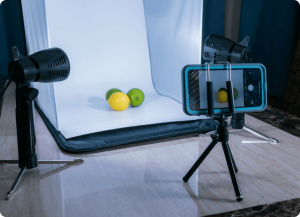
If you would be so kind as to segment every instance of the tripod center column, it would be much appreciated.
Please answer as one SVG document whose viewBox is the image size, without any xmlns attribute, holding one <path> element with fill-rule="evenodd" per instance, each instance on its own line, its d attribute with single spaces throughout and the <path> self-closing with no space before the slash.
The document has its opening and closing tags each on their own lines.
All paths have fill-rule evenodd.
<svg viewBox="0 0 300 217">
<path fill-rule="evenodd" d="M 219 137 L 218 141 L 221 142 L 228 142 L 229 138 L 229 134 L 227 128 L 227 123 L 226 121 L 222 121 L 221 120 L 220 125 L 217 126 L 217 133 L 219 136 Z"/>
</svg>

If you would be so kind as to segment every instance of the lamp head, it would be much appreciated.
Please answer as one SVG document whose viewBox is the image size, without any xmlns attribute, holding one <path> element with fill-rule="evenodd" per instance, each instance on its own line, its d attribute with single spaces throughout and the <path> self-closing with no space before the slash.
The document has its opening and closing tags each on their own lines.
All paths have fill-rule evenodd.
<svg viewBox="0 0 300 217">
<path fill-rule="evenodd" d="M 45 83 L 62 81 L 67 79 L 70 73 L 70 63 L 68 58 L 66 54 L 62 49 L 58 48 L 52 48 L 40 51 L 33 54 L 27 57 L 21 55 L 18 50 L 16 46 L 12 48 L 13 57 L 14 61 L 11 61 L 8 65 L 8 72 L 10 77 L 15 83 L 19 83 L 40 82 Z"/>
<path fill-rule="evenodd" d="M 241 43 L 236 43 L 233 41 L 225 37 L 214 34 L 210 34 L 206 39 L 203 46 L 203 57 L 206 61 L 213 62 L 221 63 L 225 62 L 238 63 L 246 62 L 247 59 L 250 58 L 250 50 L 248 46 L 249 41 L 249 37 L 247 35 Z"/>
</svg>

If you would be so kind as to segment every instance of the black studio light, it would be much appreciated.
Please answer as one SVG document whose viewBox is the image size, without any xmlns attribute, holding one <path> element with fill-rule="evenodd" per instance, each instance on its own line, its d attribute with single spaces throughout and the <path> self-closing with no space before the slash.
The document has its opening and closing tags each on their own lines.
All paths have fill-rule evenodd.
<svg viewBox="0 0 300 217">
<path fill-rule="evenodd" d="M 8 65 L 8 72 L 11 79 L 16 83 L 21 83 L 40 82 L 45 83 L 62 81 L 67 79 L 70 73 L 70 63 L 67 55 L 62 49 L 58 48 L 52 48 L 37 52 L 27 57 L 20 54 L 16 46 L 12 48 L 13 57 L 14 61 L 11 61 Z"/>
<path fill-rule="evenodd" d="M 26 169 L 31 169 L 36 167 L 40 164 L 67 164 L 82 163 L 83 159 L 75 159 L 72 161 L 62 161 L 58 160 L 42 161 L 37 159 L 37 155 L 35 151 L 36 139 L 34 117 L 33 102 L 39 94 L 38 90 L 30 86 L 30 82 L 38 82 L 43 83 L 58 82 L 66 80 L 70 73 L 70 62 L 68 57 L 62 49 L 58 48 L 51 48 L 37 52 L 27 57 L 20 54 L 17 47 L 13 47 L 12 50 L 13 60 L 8 65 L 8 72 L 10 79 L 5 88 L 4 93 L 12 80 L 16 85 L 16 89 L 15 93 L 16 101 L 16 108 L 15 112 L 16 116 L 17 136 L 18 140 L 18 148 L 19 160 L 0 160 L 0 164 L 18 164 L 21 170 L 18 175 L 11 188 L 4 199 L 8 200 L 16 188 Z M 2 101 L 4 94 L 3 92 L 0 102 Z"/>
<path fill-rule="evenodd" d="M 225 37 L 214 34 L 210 34 L 206 39 L 203 45 L 203 57 L 205 61 L 209 62 L 220 63 L 224 63 L 228 62 L 233 63 L 243 63 L 251 59 L 250 50 L 248 46 L 249 41 L 249 37 L 247 35 L 241 43 L 235 43 L 235 42 Z"/>
</svg>

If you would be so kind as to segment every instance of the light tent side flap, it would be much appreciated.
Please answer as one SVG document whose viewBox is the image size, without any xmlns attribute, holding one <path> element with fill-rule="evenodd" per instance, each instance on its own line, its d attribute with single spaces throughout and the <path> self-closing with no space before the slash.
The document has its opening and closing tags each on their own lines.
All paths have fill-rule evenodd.
<svg viewBox="0 0 300 217">
<path fill-rule="evenodd" d="M 176 128 L 176 135 L 199 131 L 210 129 L 216 125 L 210 122 L 199 125 L 198 117 L 186 116 L 182 110 L 181 99 L 181 69 L 184 65 L 199 63 L 201 48 L 201 31 L 202 1 L 191 0 L 187 1 L 166 1 L 162 4 L 158 1 L 122 0 L 81 1 L 77 0 L 22 0 L 23 13 L 28 54 L 50 47 L 59 47 L 67 53 L 71 64 L 71 72 L 69 77 L 66 81 L 50 84 L 32 83 L 41 92 L 36 102 L 46 121 L 65 143 L 75 138 L 81 138 L 105 132 L 120 132 L 124 129 L 152 126 L 156 128 L 153 135 L 164 131 L 167 136 Z M 145 102 L 139 107 L 135 108 L 131 107 L 121 112 L 112 111 L 105 99 L 105 92 L 111 88 L 119 88 L 125 93 L 132 88 L 141 88 L 145 94 Z M 189 121 L 195 124 L 192 131 L 187 130 Z M 161 29 L 168 27 L 164 35 Z M 180 127 L 180 123 L 187 125 Z M 151 135 L 144 136 L 149 139 Z"/>
<path fill-rule="evenodd" d="M 45 2 L 40 0 L 21 0 L 22 7 L 23 17 L 25 33 L 25 37 L 28 56 L 38 51 L 45 49 L 50 48 L 47 20 L 45 14 Z M 39 95 L 36 101 L 43 111 L 46 116 L 55 127 L 57 130 L 58 128 L 57 111 L 56 107 L 54 86 L 53 83 L 31 83 L 31 86 L 39 90 Z"/>
</svg>

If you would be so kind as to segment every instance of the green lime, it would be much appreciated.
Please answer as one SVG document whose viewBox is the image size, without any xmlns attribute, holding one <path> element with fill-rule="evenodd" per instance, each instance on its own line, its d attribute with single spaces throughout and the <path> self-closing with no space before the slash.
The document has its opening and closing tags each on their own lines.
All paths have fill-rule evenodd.
<svg viewBox="0 0 300 217">
<path fill-rule="evenodd" d="M 137 88 L 133 88 L 129 90 L 127 94 L 129 97 L 131 101 L 131 105 L 134 107 L 140 106 L 144 101 L 145 97 L 145 96 L 142 90 L 141 90 Z"/>
<path fill-rule="evenodd" d="M 121 90 L 114 88 L 110 89 L 108 92 L 107 90 L 106 97 L 106 102 L 108 100 L 113 93 L 118 92 L 123 92 Z"/>
<path fill-rule="evenodd" d="M 236 88 L 233 88 L 234 99 L 236 99 L 238 96 L 238 92 Z"/>
<path fill-rule="evenodd" d="M 220 88 L 218 91 L 218 92 L 222 90 L 227 92 L 227 89 L 225 88 Z"/>
<path fill-rule="evenodd" d="M 234 99 L 236 99 L 238 95 L 238 92 L 236 88 L 233 88 Z M 217 91 L 219 92 L 222 91 L 226 91 L 227 93 L 227 89 L 223 88 L 221 88 Z"/>
</svg>

